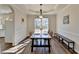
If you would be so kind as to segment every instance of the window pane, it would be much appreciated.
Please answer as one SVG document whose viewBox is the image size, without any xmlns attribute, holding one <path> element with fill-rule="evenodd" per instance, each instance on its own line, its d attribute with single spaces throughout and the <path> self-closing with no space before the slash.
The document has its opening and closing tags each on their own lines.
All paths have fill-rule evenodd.
<svg viewBox="0 0 79 59">
<path fill-rule="evenodd" d="M 48 33 L 48 18 L 42 18 L 44 19 L 36 18 L 35 21 L 35 33 L 42 33 L 40 32 L 44 33 Z"/>
</svg>

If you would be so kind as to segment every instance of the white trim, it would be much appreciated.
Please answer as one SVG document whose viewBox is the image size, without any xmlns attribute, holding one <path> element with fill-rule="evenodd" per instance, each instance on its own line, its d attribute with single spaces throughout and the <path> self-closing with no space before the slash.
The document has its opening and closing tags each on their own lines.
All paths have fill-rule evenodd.
<svg viewBox="0 0 79 59">
<path fill-rule="evenodd" d="M 69 5 L 71 4 L 68 5 L 61 10 L 63 11 L 72 5 Z"/>
</svg>

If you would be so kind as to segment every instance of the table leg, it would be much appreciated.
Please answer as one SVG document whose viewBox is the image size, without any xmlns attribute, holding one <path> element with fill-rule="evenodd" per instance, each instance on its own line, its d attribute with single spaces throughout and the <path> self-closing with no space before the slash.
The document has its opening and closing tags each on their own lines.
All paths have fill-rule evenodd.
<svg viewBox="0 0 79 59">
<path fill-rule="evenodd" d="M 33 51 L 34 39 L 32 39 L 32 41 L 31 52 L 33 52 Z"/>
<path fill-rule="evenodd" d="M 48 40 L 49 52 L 50 54 L 50 39 L 48 39 Z"/>
</svg>

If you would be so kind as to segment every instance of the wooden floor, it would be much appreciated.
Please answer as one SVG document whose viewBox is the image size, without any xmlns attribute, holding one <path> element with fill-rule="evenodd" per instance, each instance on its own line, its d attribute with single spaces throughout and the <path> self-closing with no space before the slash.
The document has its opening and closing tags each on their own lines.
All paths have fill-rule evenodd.
<svg viewBox="0 0 79 59">
<path fill-rule="evenodd" d="M 71 54 L 71 52 L 70 52 L 60 43 L 59 42 L 57 39 L 53 38 L 53 40 L 52 38 L 50 42 L 51 44 L 51 53 L 50 54 Z M 39 47 L 38 49 L 38 47 L 34 48 L 34 50 L 35 51 L 31 52 L 31 43 L 29 43 L 26 47 L 22 54 L 49 54 L 48 52 L 48 48 Z"/>
</svg>

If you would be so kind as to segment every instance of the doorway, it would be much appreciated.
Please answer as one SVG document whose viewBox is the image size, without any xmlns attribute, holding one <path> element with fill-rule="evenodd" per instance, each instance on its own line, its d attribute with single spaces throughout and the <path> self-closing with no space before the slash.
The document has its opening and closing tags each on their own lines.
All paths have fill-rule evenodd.
<svg viewBox="0 0 79 59">
<path fill-rule="evenodd" d="M 48 18 L 44 18 L 40 19 L 41 18 L 36 18 L 35 21 L 35 33 L 48 33 Z"/>
</svg>

